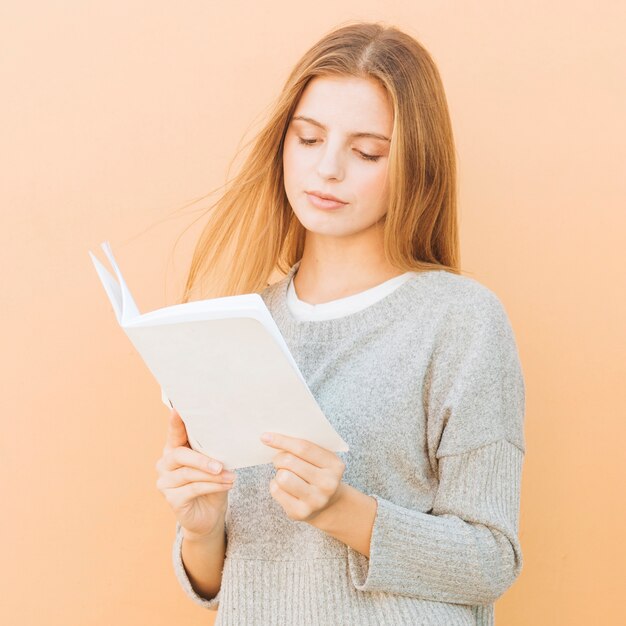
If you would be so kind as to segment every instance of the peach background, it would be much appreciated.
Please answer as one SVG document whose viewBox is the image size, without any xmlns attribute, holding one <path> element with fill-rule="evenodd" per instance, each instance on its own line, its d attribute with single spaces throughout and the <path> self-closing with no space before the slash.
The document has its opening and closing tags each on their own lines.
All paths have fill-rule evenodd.
<svg viewBox="0 0 626 626">
<path fill-rule="evenodd" d="M 2 511 L 1 623 L 56 626 L 208 624 L 215 618 L 183 596 L 169 564 L 175 517 L 156 488 L 155 464 L 164 443 L 167 415 L 156 384 L 116 322 L 87 253 L 108 238 L 143 313 L 175 302 L 198 226 L 175 242 L 203 206 L 175 209 L 222 183 L 242 137 L 260 120 L 298 57 L 329 28 L 351 19 L 379 20 L 399 25 L 426 45 L 440 68 L 449 99 L 459 154 L 463 266 L 466 272 L 497 292 L 508 310 L 517 338 L 527 383 L 527 453 L 523 479 L 521 535 L 525 561 L 522 575 L 495 606 L 499 626 L 617 624 L 623 616 L 625 506 L 623 481 L 625 394 L 624 114 L 626 102 L 623 75 L 625 12 L 622 2 L 538 1 L 424 2 L 320 2 L 307 8 L 287 1 L 265 2 L 63 1 L 0 4 L 0 130 L 2 297 L 2 434 L 0 441 Z"/>
</svg>

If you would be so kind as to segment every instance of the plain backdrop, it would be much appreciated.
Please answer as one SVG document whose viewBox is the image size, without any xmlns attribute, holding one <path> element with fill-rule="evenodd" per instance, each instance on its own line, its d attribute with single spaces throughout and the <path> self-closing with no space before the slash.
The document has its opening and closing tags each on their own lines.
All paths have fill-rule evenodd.
<svg viewBox="0 0 626 626">
<path fill-rule="evenodd" d="M 625 112 L 626 4 L 616 1 L 399 1 L 239 2 L 136 0 L 25 1 L 0 3 L 0 141 L 1 393 L 0 472 L 2 557 L 0 623 L 15 625 L 78 626 L 211 624 L 216 616 L 189 601 L 174 578 L 170 555 L 175 518 L 156 486 L 155 462 L 162 453 L 168 416 L 156 383 L 116 321 L 88 254 L 108 239 L 143 313 L 176 302 L 202 221 L 203 201 L 179 209 L 225 182 L 228 167 L 244 138 L 250 139 L 299 56 L 332 27 L 354 20 L 380 21 L 399 26 L 426 46 L 440 69 L 448 97 L 458 151 L 462 269 L 497 293 L 507 310 L 516 335 L 526 382 L 526 456 L 522 483 L 521 539 L 524 557 L 523 574 L 495 605 L 498 626 L 574 626 L 623 623 L 624 558 L 625 318 Z"/>
</svg>

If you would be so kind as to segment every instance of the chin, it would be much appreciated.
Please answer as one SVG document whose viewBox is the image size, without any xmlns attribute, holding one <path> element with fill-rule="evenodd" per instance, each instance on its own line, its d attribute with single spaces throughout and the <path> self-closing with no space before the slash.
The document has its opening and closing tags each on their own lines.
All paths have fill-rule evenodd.
<svg viewBox="0 0 626 626">
<path fill-rule="evenodd" d="M 351 236 L 367 229 L 367 226 L 362 228 L 348 224 L 340 219 L 336 220 L 327 219 L 329 216 L 322 215 L 320 220 L 310 216 L 296 216 L 306 231 L 316 235 L 328 237 L 342 237 Z"/>
</svg>

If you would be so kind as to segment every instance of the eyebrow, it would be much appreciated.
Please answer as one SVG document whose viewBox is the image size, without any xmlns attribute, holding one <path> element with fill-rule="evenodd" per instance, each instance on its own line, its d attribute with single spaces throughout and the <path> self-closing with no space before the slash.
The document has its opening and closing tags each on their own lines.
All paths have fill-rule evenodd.
<svg viewBox="0 0 626 626">
<path fill-rule="evenodd" d="M 389 142 L 390 140 L 389 138 L 381 134 L 368 132 L 352 132 L 354 133 L 349 133 L 348 137 L 369 137 L 382 140 Z M 326 130 L 326 127 L 318 121 L 306 116 L 299 115 L 293 117 L 292 120 L 301 120 L 312 124 Z"/>
</svg>

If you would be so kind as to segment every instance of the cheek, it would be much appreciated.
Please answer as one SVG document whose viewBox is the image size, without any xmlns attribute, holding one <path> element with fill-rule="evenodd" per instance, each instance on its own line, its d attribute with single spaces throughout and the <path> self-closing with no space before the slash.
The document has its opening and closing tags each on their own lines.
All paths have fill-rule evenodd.
<svg viewBox="0 0 626 626">
<path fill-rule="evenodd" d="M 287 141 L 284 146 L 282 164 L 283 162 L 283 174 L 285 182 L 285 188 L 289 190 L 302 178 L 301 173 L 305 166 L 301 153 L 294 147 L 292 142 Z"/>
<path fill-rule="evenodd" d="M 375 216 L 381 216 L 386 212 L 387 208 L 388 183 L 386 175 L 386 168 L 381 167 L 375 172 L 363 172 L 358 182 L 358 189 L 357 194 L 360 199 L 360 203 L 368 208 L 368 212 Z"/>
<path fill-rule="evenodd" d="M 386 159 L 382 159 L 376 163 L 370 163 L 364 162 L 359 165 L 359 175 L 363 186 L 368 193 L 379 198 L 382 197 L 386 183 L 388 167 L 388 163 Z"/>
<path fill-rule="evenodd" d="M 304 164 L 301 152 L 297 149 L 292 149 L 285 143 L 283 154 L 283 183 L 286 196 L 289 203 L 293 211 L 300 220 L 304 219 L 300 206 L 306 206 L 303 190 L 307 181 L 312 177 L 307 172 L 306 162 Z"/>
<path fill-rule="evenodd" d="M 290 169 L 295 170 L 302 169 L 314 159 L 314 150 L 308 150 L 300 144 L 297 136 L 291 136 L 287 135 L 283 147 L 283 166 Z"/>
</svg>

